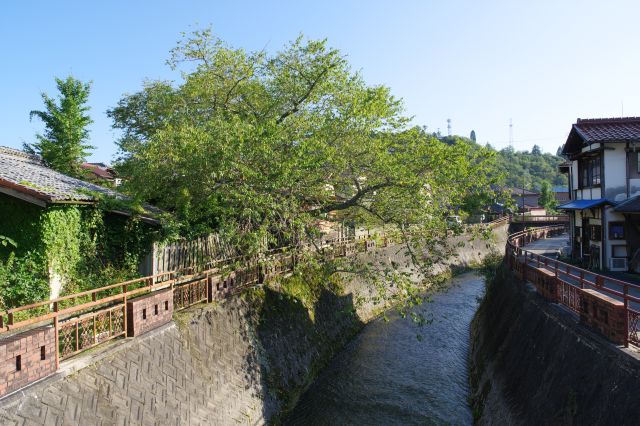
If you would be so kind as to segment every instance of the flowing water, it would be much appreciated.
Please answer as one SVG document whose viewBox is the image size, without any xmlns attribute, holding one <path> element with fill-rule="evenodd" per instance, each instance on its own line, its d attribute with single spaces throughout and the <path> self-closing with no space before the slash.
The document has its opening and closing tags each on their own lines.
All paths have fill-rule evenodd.
<svg viewBox="0 0 640 426">
<path fill-rule="evenodd" d="M 448 424 L 461 425 L 472 424 L 472 414 L 468 404 L 469 388 L 467 370 L 467 359 L 469 348 L 469 329 L 471 320 L 478 307 L 478 299 L 484 292 L 483 278 L 475 274 L 469 273 L 455 278 L 449 290 L 433 296 L 431 303 L 426 303 L 420 307 L 424 315 L 433 318 L 433 323 L 421 327 L 394 314 L 389 321 L 376 320 L 365 326 L 361 333 L 338 354 L 304 395 L 285 421 L 286 425 L 335 425 Z"/>
</svg>

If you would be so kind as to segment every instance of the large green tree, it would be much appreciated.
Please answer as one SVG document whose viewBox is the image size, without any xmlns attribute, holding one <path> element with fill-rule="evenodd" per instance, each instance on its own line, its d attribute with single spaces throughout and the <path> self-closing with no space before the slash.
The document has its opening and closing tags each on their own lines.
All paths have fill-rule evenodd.
<svg viewBox="0 0 640 426">
<path fill-rule="evenodd" d="M 539 202 L 541 206 L 543 206 L 548 213 L 553 213 L 555 210 L 558 204 L 552 189 L 551 185 L 546 181 L 542 183 Z"/>
<path fill-rule="evenodd" d="M 47 165 L 63 173 L 76 176 L 81 174 L 80 166 L 87 156 L 89 149 L 94 148 L 87 144 L 89 133 L 88 126 L 93 122 L 87 113 L 89 109 L 87 104 L 90 91 L 91 83 L 84 83 L 70 76 L 63 80 L 56 77 L 57 88 L 59 92 L 58 99 L 51 98 L 45 93 L 41 94 L 45 109 L 30 111 L 30 118 L 37 117 L 44 123 L 45 129 L 44 133 L 36 135 L 37 141 L 32 144 L 25 144 L 24 148 L 28 152 L 41 156 Z"/>
<path fill-rule="evenodd" d="M 486 192 L 493 178 L 489 172 L 496 153 L 467 143 L 444 143 L 419 128 L 408 128 L 401 103 L 387 87 L 367 85 L 359 73 L 352 71 L 343 55 L 325 42 L 299 38 L 274 54 L 232 48 L 213 36 L 208 29 L 186 35 L 173 51 L 168 64 L 182 71 L 181 82 L 151 81 L 141 91 L 123 97 L 109 113 L 116 128 L 121 129 L 119 168 L 128 179 L 128 190 L 177 214 L 193 234 L 211 230 L 228 231 L 256 243 L 268 239 L 274 243 L 291 243 L 313 227 L 309 225 L 330 214 L 343 220 L 353 220 L 374 225 L 393 224 L 396 229 L 412 226 L 431 238 L 446 236 L 445 219 L 469 194 Z"/>
</svg>

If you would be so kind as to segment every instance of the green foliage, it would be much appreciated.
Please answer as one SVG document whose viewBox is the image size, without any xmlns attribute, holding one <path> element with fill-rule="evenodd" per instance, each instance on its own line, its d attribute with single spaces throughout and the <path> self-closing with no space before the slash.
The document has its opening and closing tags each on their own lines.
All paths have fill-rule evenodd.
<svg viewBox="0 0 640 426">
<path fill-rule="evenodd" d="M 542 151 L 540 147 L 538 145 L 534 145 L 532 149 L 531 154 L 534 155 L 538 156 L 542 155 Z"/>
<path fill-rule="evenodd" d="M 368 224 L 423 225 L 427 228 L 444 228 L 444 219 L 470 192 L 477 194 L 489 192 L 489 172 L 496 154 L 464 143 L 444 143 L 419 128 L 407 129 L 401 103 L 387 87 L 367 85 L 359 73 L 353 72 L 342 54 L 325 42 L 299 38 L 274 55 L 231 48 L 206 30 L 187 35 L 172 52 L 169 65 L 183 71 L 183 79 L 177 86 L 163 81 L 149 82 L 141 91 L 124 97 L 109 113 L 116 128 L 122 129 L 118 169 L 128 177 L 127 191 L 175 213 L 192 235 L 214 230 L 236 236 L 242 251 L 258 251 L 265 241 L 270 245 L 295 244 L 317 221 L 333 211 L 342 220 Z"/>
<path fill-rule="evenodd" d="M 28 252 L 23 256 L 17 258 L 15 254 L 11 253 L 6 261 L 0 261 L 0 308 L 5 309 L 28 304 L 35 301 L 44 300 L 49 296 L 49 290 L 48 275 L 43 267 L 41 254 L 34 252 Z"/>
<path fill-rule="evenodd" d="M 1 235 L 0 236 L 0 245 L 4 247 L 7 247 L 16 248 L 17 246 L 16 242 L 12 239 L 8 237 Z"/>
<path fill-rule="evenodd" d="M 45 107 L 43 111 L 34 110 L 30 112 L 30 118 L 38 117 L 45 124 L 45 133 L 36 135 L 37 141 L 32 144 L 25 144 L 24 149 L 28 152 L 40 155 L 48 166 L 63 173 L 74 176 L 81 176 L 80 166 L 88 154 L 87 150 L 94 148 L 86 143 L 89 133 L 87 126 L 93 122 L 87 114 L 89 108 L 87 104 L 91 83 L 84 83 L 69 76 L 64 80 L 56 78 L 57 87 L 60 93 L 57 101 L 44 93 L 41 94 Z"/>
<path fill-rule="evenodd" d="M 46 210 L 41 217 L 41 222 L 39 227 L 41 231 L 41 235 L 42 253 L 46 256 L 47 264 L 50 272 L 65 277 L 73 276 L 81 259 L 81 245 L 82 219 L 80 209 L 74 205 L 67 207 L 51 207 Z"/>
<path fill-rule="evenodd" d="M 542 187 L 543 182 L 547 181 L 554 185 L 567 185 L 567 180 L 566 176 L 560 173 L 557 166 L 564 160 L 560 157 L 547 153 L 542 153 L 539 147 L 534 146 L 534 150 L 530 153 L 526 151 L 522 152 L 515 151 L 511 148 L 505 148 L 500 151 L 497 160 L 499 170 L 504 170 L 505 180 L 505 185 L 513 187 L 522 187 L 524 183 L 526 188 L 538 190 Z"/>
<path fill-rule="evenodd" d="M 539 204 L 545 208 L 548 213 L 552 213 L 555 211 L 558 204 L 550 184 L 546 181 L 542 183 L 539 201 Z"/>
<path fill-rule="evenodd" d="M 159 237 L 158 233 L 135 216 L 116 215 L 99 206 L 51 206 L 45 209 L 0 194 L 0 200 L 4 208 L 0 218 L 0 228 L 7 235 L 0 239 L 0 294 L 1 304 L 8 308 L 46 299 L 49 293 L 49 277 L 53 274 L 61 277 L 63 285 L 62 292 L 66 294 L 98 287 L 133 278 L 138 276 L 137 265 L 150 248 L 153 240 Z M 3 241 L 14 241 L 4 245 Z"/>
</svg>

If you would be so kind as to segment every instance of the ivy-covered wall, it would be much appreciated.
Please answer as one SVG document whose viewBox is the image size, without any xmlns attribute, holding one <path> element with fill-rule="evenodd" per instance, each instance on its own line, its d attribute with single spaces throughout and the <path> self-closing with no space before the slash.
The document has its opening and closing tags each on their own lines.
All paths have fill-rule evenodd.
<svg viewBox="0 0 640 426">
<path fill-rule="evenodd" d="M 106 211 L 99 205 L 54 205 L 43 208 L 0 193 L 0 234 L 14 241 L 15 245 L 0 246 L 0 302 L 3 308 L 17 306 L 35 301 L 97 287 L 136 277 L 139 262 L 151 248 L 152 243 L 159 233 L 154 227 L 140 221 L 137 217 L 117 214 Z"/>
<path fill-rule="evenodd" d="M 0 260 L 6 261 L 9 255 L 13 250 L 18 255 L 22 255 L 35 243 L 40 240 L 39 221 L 45 209 L 30 203 L 0 193 L 0 234 L 10 238 L 17 243 L 17 247 L 7 246 L 0 246 Z"/>
</svg>

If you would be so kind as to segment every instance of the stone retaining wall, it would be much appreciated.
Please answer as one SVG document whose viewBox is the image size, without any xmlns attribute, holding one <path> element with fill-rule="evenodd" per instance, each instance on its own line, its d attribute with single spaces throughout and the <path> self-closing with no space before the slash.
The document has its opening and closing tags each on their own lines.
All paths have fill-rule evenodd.
<svg viewBox="0 0 640 426">
<path fill-rule="evenodd" d="M 472 325 L 472 343 L 470 359 L 470 379 L 472 387 L 473 410 L 476 423 L 482 425 L 503 424 L 518 425 L 565 424 L 569 425 L 596 424 L 627 425 L 637 424 L 640 417 L 640 407 L 637 403 L 637 391 L 640 387 L 640 363 L 638 351 L 617 346 L 583 325 L 578 315 L 559 305 L 549 303 L 531 286 L 523 284 L 505 265 L 490 285 Z"/>
<path fill-rule="evenodd" d="M 168 424 L 262 424 L 273 420 L 311 382 L 318 372 L 364 324 L 380 311 L 372 300 L 376 289 L 354 279 L 340 295 L 327 291 L 322 292 L 311 310 L 301 305 L 299 300 L 265 287 L 254 289 L 218 302 L 198 305 L 174 315 L 174 322 L 134 339 L 113 342 L 108 350 L 99 352 L 93 359 L 88 354 L 64 364 L 62 372 L 0 401 L 0 423 L 10 425 Z M 481 240 L 467 242 L 466 247 L 459 249 L 459 255 L 434 268 L 434 273 L 441 272 L 452 265 L 467 265 L 478 262 L 489 252 L 503 247 L 506 230 L 504 226 L 497 233 L 500 237 L 491 244 Z M 411 265 L 404 250 L 396 246 L 359 254 L 358 259 L 383 265 L 393 262 L 411 273 Z"/>
</svg>

